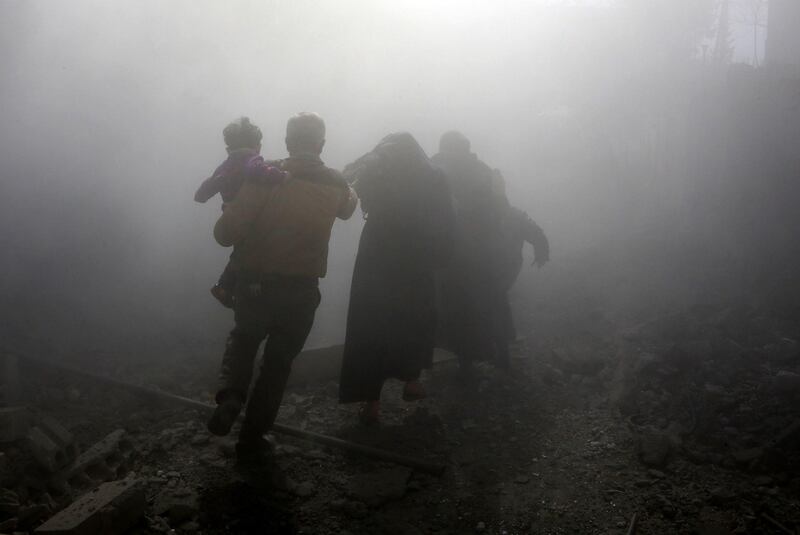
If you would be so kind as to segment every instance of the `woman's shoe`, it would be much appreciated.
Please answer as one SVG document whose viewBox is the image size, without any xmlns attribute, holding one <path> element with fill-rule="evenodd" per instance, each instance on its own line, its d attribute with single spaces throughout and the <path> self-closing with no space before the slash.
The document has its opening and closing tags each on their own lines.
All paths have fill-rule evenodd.
<svg viewBox="0 0 800 535">
<path fill-rule="evenodd" d="M 426 397 L 426 392 L 424 388 L 421 383 L 417 380 L 413 380 L 405 383 L 402 396 L 402 400 L 409 402 L 418 401 Z"/>
<path fill-rule="evenodd" d="M 362 407 L 359 413 L 359 419 L 362 424 L 368 426 L 377 425 L 379 421 L 380 404 L 379 401 L 367 401 Z"/>
</svg>

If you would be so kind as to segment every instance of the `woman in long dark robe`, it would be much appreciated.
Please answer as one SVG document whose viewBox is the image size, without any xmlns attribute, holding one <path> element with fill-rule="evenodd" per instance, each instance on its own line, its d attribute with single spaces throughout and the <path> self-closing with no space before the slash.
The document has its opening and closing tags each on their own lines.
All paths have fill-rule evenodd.
<svg viewBox="0 0 800 535">
<path fill-rule="evenodd" d="M 344 173 L 355 179 L 353 185 L 359 196 L 366 221 L 361 235 L 352 282 L 343 360 L 340 381 L 340 402 L 364 402 L 360 417 L 364 423 L 377 423 L 381 390 L 385 379 L 395 378 L 406 382 L 403 398 L 410 401 L 424 397 L 424 391 L 418 381 L 422 368 L 430 368 L 435 341 L 436 319 L 434 272 L 447 262 L 452 241 L 453 213 L 449 191 L 442 173 L 435 169 L 415 139 L 409 133 L 395 133 L 385 137 L 375 149 L 349 166 Z"/>
</svg>

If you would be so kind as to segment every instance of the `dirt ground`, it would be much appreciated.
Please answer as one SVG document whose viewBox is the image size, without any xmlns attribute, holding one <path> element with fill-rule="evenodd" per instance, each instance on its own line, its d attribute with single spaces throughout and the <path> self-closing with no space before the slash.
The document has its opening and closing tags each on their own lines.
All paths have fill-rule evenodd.
<svg viewBox="0 0 800 535">
<path fill-rule="evenodd" d="M 338 405 L 335 373 L 319 373 L 295 380 L 285 395 L 279 422 L 443 465 L 443 474 L 434 475 L 276 434 L 274 438 L 278 463 L 288 479 L 284 489 L 243 480 L 234 468 L 232 440 L 211 437 L 205 429 L 205 413 L 143 399 L 119 389 L 54 371 L 24 373 L 30 406 L 56 419 L 73 433 L 82 452 L 116 429 L 124 429 L 124 443 L 111 468 L 92 472 L 82 486 L 65 489 L 48 482 L 23 444 L 3 445 L 1 454 L 0 531 L 26 533 L 100 481 L 124 478 L 141 480 L 147 499 L 147 512 L 131 533 L 239 534 L 243 533 L 364 534 L 627 534 L 635 514 L 638 534 L 798 533 L 800 522 L 800 357 L 798 313 L 743 306 L 695 306 L 642 317 L 614 314 L 594 296 L 553 286 L 551 291 L 514 304 L 521 339 L 514 347 L 510 374 L 481 362 L 475 382 L 460 381 L 456 361 L 444 358 L 423 376 L 429 398 L 417 403 L 401 402 L 401 384 L 389 381 L 383 393 L 381 426 L 366 428 L 357 423 L 357 407 Z M 138 360 L 85 355 L 71 364 L 107 376 L 152 386 L 193 399 L 210 402 L 218 363 L 217 347 L 178 355 L 149 354 Z"/>
<path fill-rule="evenodd" d="M 542 358 L 541 349 L 518 343 L 511 373 L 498 372 L 489 364 L 479 365 L 479 380 L 466 384 L 459 380 L 454 360 L 439 361 L 425 379 L 430 396 L 417 404 L 401 402 L 399 383 L 388 383 L 383 396 L 383 419 L 380 427 L 364 428 L 357 423 L 356 407 L 337 405 L 335 382 L 296 387 L 287 392 L 280 422 L 446 465 L 440 477 L 275 435 L 278 462 L 288 478 L 288 489 L 263 488 L 243 481 L 233 468 L 232 441 L 207 435 L 203 414 L 144 402 L 134 396 L 57 373 L 37 380 L 40 407 L 66 424 L 86 446 L 116 428 L 124 428 L 133 450 L 124 472 L 145 482 L 148 501 L 147 516 L 133 533 L 304 533 L 308 534 L 527 533 L 627 533 L 632 516 L 637 514 L 637 533 L 789 533 L 800 521 L 800 478 L 783 468 L 747 467 L 693 458 L 681 444 L 669 443 L 662 459 L 643 461 L 649 444 L 659 458 L 659 433 L 651 441 L 644 424 L 625 412 L 625 397 L 609 386 L 620 383 L 621 359 L 602 360 L 609 347 L 595 347 L 590 363 L 557 363 L 560 349 Z M 195 368 L 195 375 L 180 382 L 202 399 L 212 368 Z"/>
</svg>

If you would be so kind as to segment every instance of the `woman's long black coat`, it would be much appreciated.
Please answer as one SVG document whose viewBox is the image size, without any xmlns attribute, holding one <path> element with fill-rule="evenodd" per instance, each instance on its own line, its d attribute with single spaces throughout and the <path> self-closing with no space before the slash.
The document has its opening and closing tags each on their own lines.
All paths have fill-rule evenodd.
<svg viewBox="0 0 800 535">
<path fill-rule="evenodd" d="M 366 220 L 360 240 L 352 282 L 343 361 L 340 382 L 340 402 L 378 400 L 384 380 L 388 378 L 410 380 L 418 377 L 422 368 L 430 367 L 436 335 L 435 271 L 447 262 L 451 248 L 454 216 L 448 187 L 442 174 L 430 165 L 428 158 L 409 134 L 393 134 L 385 138 L 372 153 L 354 186 L 359 194 Z"/>
</svg>

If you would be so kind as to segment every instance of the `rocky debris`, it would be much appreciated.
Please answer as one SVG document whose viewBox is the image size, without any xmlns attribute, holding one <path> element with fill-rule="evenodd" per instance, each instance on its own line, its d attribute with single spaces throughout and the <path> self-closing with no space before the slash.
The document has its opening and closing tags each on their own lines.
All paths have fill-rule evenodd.
<svg viewBox="0 0 800 535">
<path fill-rule="evenodd" d="M 553 361 L 553 365 L 564 373 L 587 376 L 592 376 L 597 374 L 606 364 L 605 358 L 597 352 L 597 348 L 590 347 L 586 344 L 580 344 L 574 343 L 569 345 L 551 349 L 551 356 Z"/>
<path fill-rule="evenodd" d="M 40 466 L 49 472 L 53 473 L 63 468 L 73 461 L 77 454 L 77 448 L 72 434 L 55 420 L 47 416 L 40 416 L 37 425 L 29 429 L 26 437 L 28 445 L 32 454 Z"/>
<path fill-rule="evenodd" d="M 307 498 L 312 496 L 317 492 L 313 483 L 309 481 L 305 481 L 291 486 L 290 491 L 295 495 L 302 498 Z"/>
<path fill-rule="evenodd" d="M 364 518 L 368 513 L 368 509 L 366 504 L 360 501 L 354 501 L 343 499 L 337 499 L 330 502 L 330 506 L 332 510 L 344 513 L 347 516 L 353 518 Z"/>
<path fill-rule="evenodd" d="M 800 396 L 800 374 L 785 370 L 781 370 L 773 377 L 772 386 L 777 395 L 783 397 L 789 397 Z"/>
<path fill-rule="evenodd" d="M 41 535 L 92 535 L 101 533 L 111 535 L 123 533 L 143 517 L 146 505 L 144 490 L 137 480 L 122 480 L 103 484 L 80 498 L 36 529 L 35 533 Z"/>
<path fill-rule="evenodd" d="M 12 490 L 8 489 L 0 489 L 0 515 L 5 518 L 17 516 L 20 508 L 20 502 L 18 494 Z"/>
<path fill-rule="evenodd" d="M 0 408 L 0 443 L 12 442 L 23 439 L 29 431 L 31 417 L 29 412 L 26 407 L 18 406 L 12 407 L 4 407 Z"/>
<path fill-rule="evenodd" d="M 398 467 L 378 470 L 368 473 L 354 476 L 351 482 L 350 491 L 351 496 L 371 507 L 377 507 L 389 501 L 397 500 L 403 497 L 407 490 L 407 486 L 411 473 L 408 469 Z"/>
<path fill-rule="evenodd" d="M 665 434 L 651 431 L 643 434 L 639 438 L 639 458 L 646 466 L 656 468 L 661 468 L 665 466 L 672 449 L 672 445 L 669 437 Z"/>
<path fill-rule="evenodd" d="M 167 489 L 163 490 L 155 497 L 153 509 L 156 515 L 163 517 L 168 520 L 169 524 L 173 526 L 179 526 L 185 522 L 193 520 L 197 515 L 199 510 L 198 497 L 196 492 L 184 487 L 185 488 Z"/>
<path fill-rule="evenodd" d="M 711 306 L 695 306 L 685 310 L 657 318 L 627 331 L 611 390 L 613 399 L 638 434 L 647 434 L 651 428 L 668 435 L 672 442 L 672 453 L 666 459 L 681 456 L 697 464 L 715 464 L 752 471 L 782 471 L 792 466 L 800 469 L 800 457 L 793 448 L 794 440 L 778 439 L 800 415 L 795 401 L 800 394 L 800 362 L 797 341 L 800 325 L 796 320 L 783 320 L 746 307 L 719 308 Z M 654 462 L 660 462 L 661 455 L 653 455 Z"/>
</svg>

